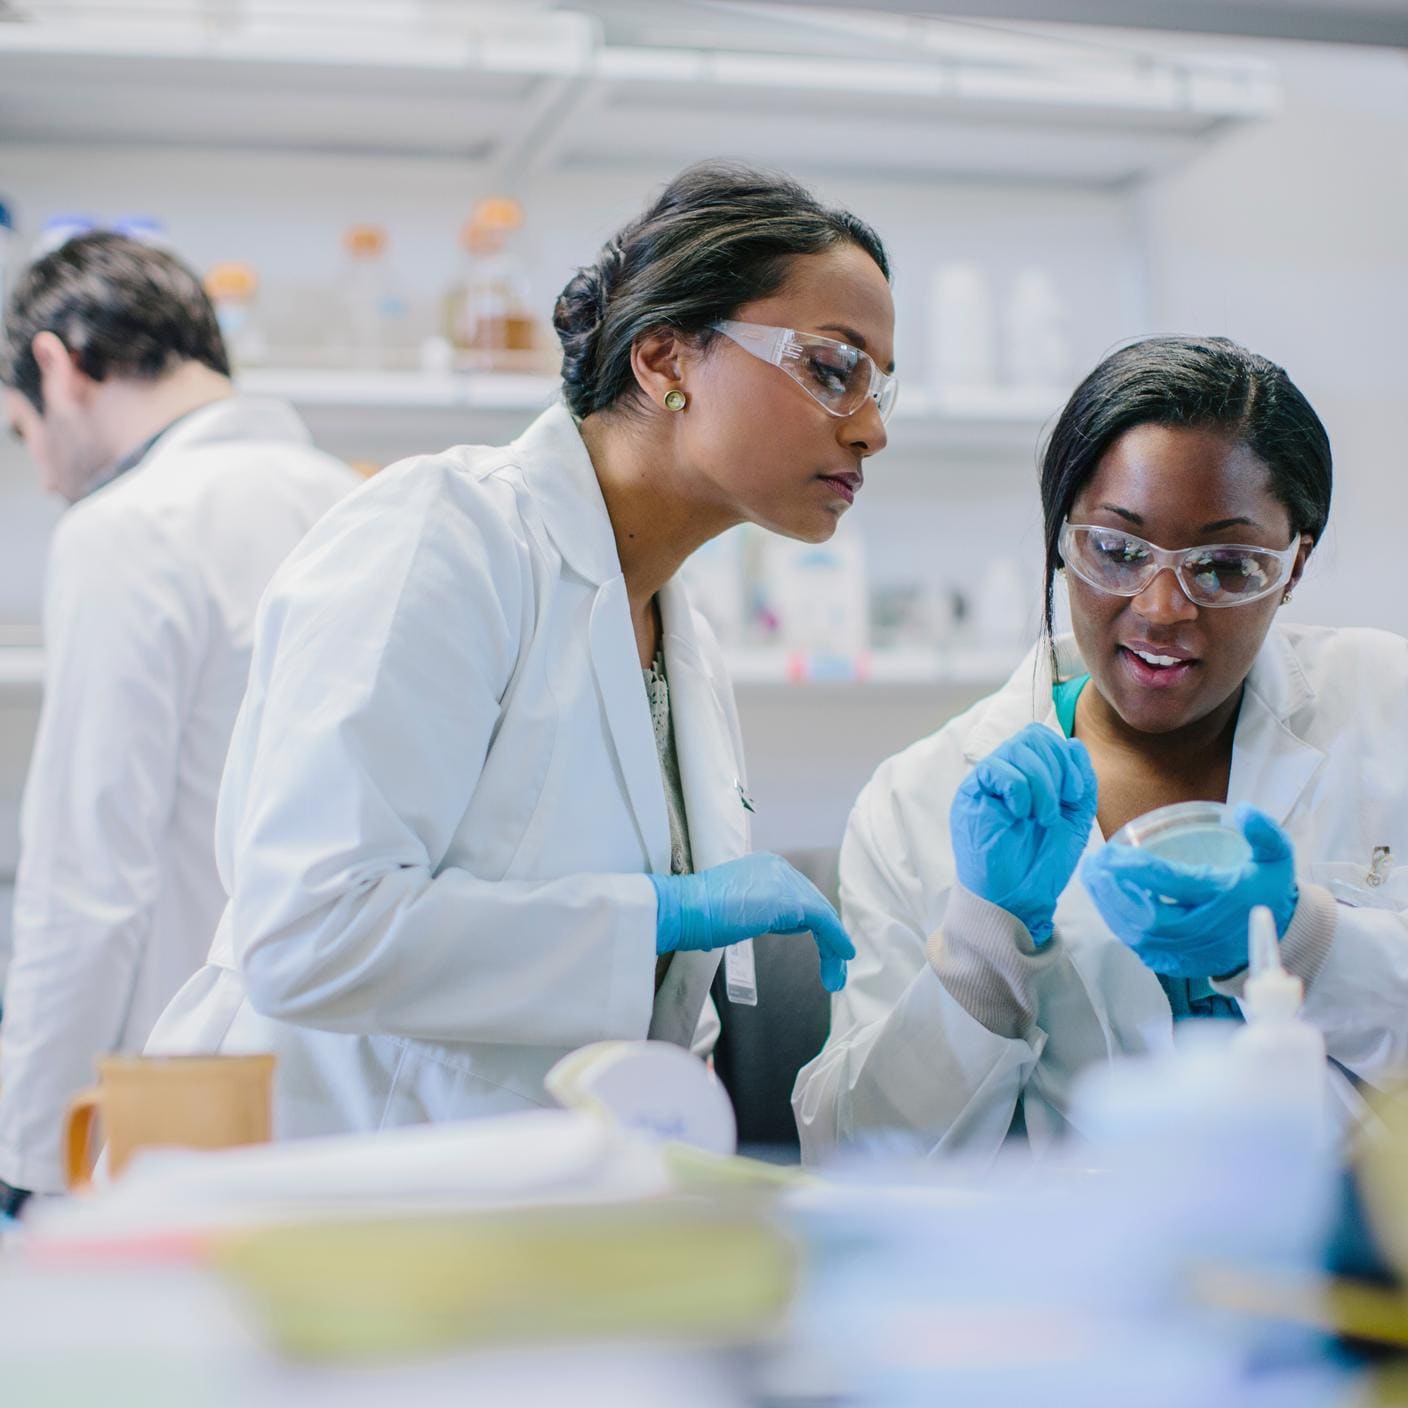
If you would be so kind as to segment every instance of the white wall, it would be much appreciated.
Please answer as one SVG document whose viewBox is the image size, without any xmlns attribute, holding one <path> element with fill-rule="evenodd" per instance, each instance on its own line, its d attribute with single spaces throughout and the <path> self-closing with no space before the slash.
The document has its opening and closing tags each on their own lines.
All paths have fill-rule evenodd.
<svg viewBox="0 0 1408 1408">
<path fill-rule="evenodd" d="M 1408 58 L 1395 52 L 1285 44 L 1270 47 L 1287 89 L 1282 115 L 1237 132 L 1184 170 L 1151 186 L 1140 206 L 1149 256 L 1152 331 L 1224 333 L 1283 364 L 1326 422 L 1335 452 L 1336 484 L 1330 531 L 1287 615 L 1314 622 L 1372 624 L 1408 633 L 1408 581 L 1405 527 L 1408 523 L 1408 93 Z"/>
</svg>

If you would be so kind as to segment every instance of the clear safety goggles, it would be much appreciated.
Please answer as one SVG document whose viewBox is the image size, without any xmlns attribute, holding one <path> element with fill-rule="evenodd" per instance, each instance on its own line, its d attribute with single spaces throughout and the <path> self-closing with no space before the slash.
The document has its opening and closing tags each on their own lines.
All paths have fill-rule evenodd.
<svg viewBox="0 0 1408 1408">
<path fill-rule="evenodd" d="M 1058 547 L 1065 565 L 1086 583 L 1100 591 L 1131 598 L 1146 590 L 1161 571 L 1172 570 L 1185 597 L 1197 606 L 1227 607 L 1253 603 L 1278 590 L 1290 577 L 1299 545 L 1298 539 L 1284 550 L 1235 544 L 1217 544 L 1169 551 L 1121 530 L 1065 522 Z"/>
<path fill-rule="evenodd" d="M 713 324 L 714 329 L 724 334 L 750 354 L 783 370 L 831 415 L 844 419 L 861 410 L 867 399 L 873 400 L 884 422 L 893 410 L 898 390 L 897 377 L 883 373 L 868 354 L 848 343 L 792 329 L 728 320 Z"/>
</svg>

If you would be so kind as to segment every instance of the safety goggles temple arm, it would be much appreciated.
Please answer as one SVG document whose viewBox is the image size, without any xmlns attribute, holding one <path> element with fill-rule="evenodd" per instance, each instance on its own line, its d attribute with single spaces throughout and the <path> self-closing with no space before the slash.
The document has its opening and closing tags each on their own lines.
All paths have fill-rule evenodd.
<svg viewBox="0 0 1408 1408">
<path fill-rule="evenodd" d="M 783 351 L 793 335 L 791 329 L 764 327 L 731 320 L 721 320 L 713 325 L 716 330 L 720 331 L 758 357 L 774 364 L 781 364 Z"/>
</svg>

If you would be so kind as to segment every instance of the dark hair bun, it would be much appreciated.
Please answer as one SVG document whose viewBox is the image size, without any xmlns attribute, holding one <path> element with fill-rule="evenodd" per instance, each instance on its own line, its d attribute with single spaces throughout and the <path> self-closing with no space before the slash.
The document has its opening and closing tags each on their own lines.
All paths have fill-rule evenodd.
<svg viewBox="0 0 1408 1408">
<path fill-rule="evenodd" d="M 565 399 L 575 414 L 582 415 L 578 403 L 587 387 L 591 384 L 596 347 L 604 305 L 599 275 L 594 266 L 579 270 L 562 291 L 553 309 L 553 324 L 562 347 L 561 374 Z"/>
<path fill-rule="evenodd" d="M 613 242 L 606 247 L 596 263 L 580 268 L 559 295 L 553 311 L 553 323 L 563 350 L 562 377 L 565 398 L 570 409 L 579 416 L 589 413 L 596 376 L 597 346 L 609 299 L 611 274 L 619 272 L 620 248 Z"/>
</svg>

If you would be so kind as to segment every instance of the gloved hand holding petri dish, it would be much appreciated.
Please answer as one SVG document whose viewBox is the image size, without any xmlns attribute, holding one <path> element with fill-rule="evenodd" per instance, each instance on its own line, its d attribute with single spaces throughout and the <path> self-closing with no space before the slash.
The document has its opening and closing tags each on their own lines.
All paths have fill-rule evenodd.
<svg viewBox="0 0 1408 1408">
<path fill-rule="evenodd" d="M 1299 899 L 1290 839 L 1268 816 L 1244 804 L 1234 811 L 1220 804 L 1199 802 L 1163 808 L 1132 821 L 1081 866 L 1081 874 L 1088 891 L 1111 930 L 1155 972 L 1173 977 L 1225 978 L 1247 965 L 1247 919 L 1253 906 L 1266 905 L 1275 917 L 1278 937 L 1284 937 Z"/>
</svg>

